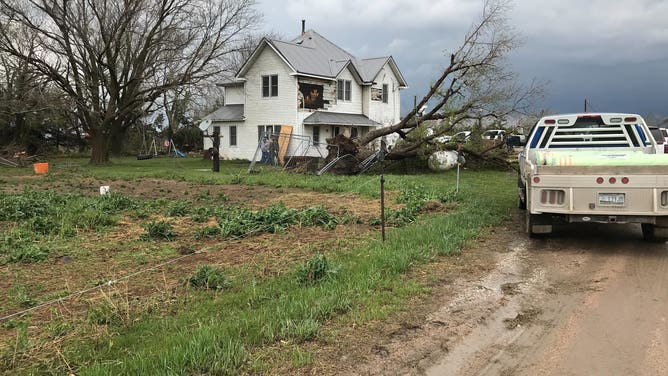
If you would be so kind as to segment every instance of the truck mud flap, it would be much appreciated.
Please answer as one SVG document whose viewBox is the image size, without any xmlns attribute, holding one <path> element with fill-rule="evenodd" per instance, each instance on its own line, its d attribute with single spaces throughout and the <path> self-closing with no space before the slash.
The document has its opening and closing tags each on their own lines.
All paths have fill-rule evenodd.
<svg viewBox="0 0 668 376">
<path fill-rule="evenodd" d="M 554 221 L 554 215 L 548 214 L 532 214 L 528 212 L 526 214 L 526 230 L 528 235 L 532 237 L 542 235 L 546 235 L 552 233 L 553 229 L 553 225 L 557 222 Z M 563 222 L 563 218 L 561 221 Z"/>
</svg>

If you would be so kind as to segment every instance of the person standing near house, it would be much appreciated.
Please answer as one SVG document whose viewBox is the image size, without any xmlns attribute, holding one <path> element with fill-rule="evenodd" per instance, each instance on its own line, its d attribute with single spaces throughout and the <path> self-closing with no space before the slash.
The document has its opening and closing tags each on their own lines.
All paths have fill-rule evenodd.
<svg viewBox="0 0 668 376">
<path fill-rule="evenodd" d="M 269 147 L 269 153 L 270 163 L 272 166 L 276 165 L 280 165 L 280 161 L 278 153 L 279 148 L 277 135 L 272 135 Z"/>
<path fill-rule="evenodd" d="M 260 146 L 262 154 L 261 161 L 262 164 L 269 164 L 270 162 L 270 144 L 269 139 L 265 136 L 263 136 L 261 142 Z"/>
</svg>

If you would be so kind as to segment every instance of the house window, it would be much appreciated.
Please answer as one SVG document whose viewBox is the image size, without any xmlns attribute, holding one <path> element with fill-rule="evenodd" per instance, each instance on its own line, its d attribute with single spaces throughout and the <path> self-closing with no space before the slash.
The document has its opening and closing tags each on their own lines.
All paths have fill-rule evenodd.
<svg viewBox="0 0 668 376">
<path fill-rule="evenodd" d="M 351 99 L 351 93 L 352 89 L 351 82 L 350 80 L 337 80 L 337 99 L 341 100 L 350 101 Z"/>
<path fill-rule="evenodd" d="M 262 76 L 262 97 L 274 97 L 278 96 L 278 75 L 268 75 L 266 76 Z"/>
<path fill-rule="evenodd" d="M 387 84 L 383 84 L 382 87 L 382 102 L 384 103 L 388 103 L 388 97 L 389 95 L 388 90 L 388 86 Z"/>
<path fill-rule="evenodd" d="M 351 138 L 355 138 L 358 137 L 358 128 L 356 127 L 352 127 L 351 130 Z"/>
<path fill-rule="evenodd" d="M 220 126 L 214 126 L 213 129 L 213 134 L 215 135 L 217 135 L 215 134 L 220 135 Z"/>
<path fill-rule="evenodd" d="M 340 127 L 334 127 L 333 129 L 333 133 L 335 137 L 339 135 L 338 134 L 340 133 Z"/>
<path fill-rule="evenodd" d="M 280 125 L 262 125 L 258 126 L 258 142 L 260 141 L 262 137 L 266 135 L 268 137 L 272 136 L 272 135 L 276 134 L 276 135 L 280 133 L 281 127 Z"/>
<path fill-rule="evenodd" d="M 230 146 L 237 146 L 237 126 L 230 126 L 229 129 Z"/>
<path fill-rule="evenodd" d="M 313 136 L 312 134 L 313 141 L 313 145 L 318 145 L 320 141 L 320 127 L 318 126 L 313 126 Z"/>
</svg>

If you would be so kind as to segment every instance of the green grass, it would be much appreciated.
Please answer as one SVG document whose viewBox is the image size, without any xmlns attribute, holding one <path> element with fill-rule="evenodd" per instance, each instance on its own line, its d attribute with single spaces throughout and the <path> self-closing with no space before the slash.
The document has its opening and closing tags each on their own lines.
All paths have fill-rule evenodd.
<svg viewBox="0 0 668 376">
<path fill-rule="evenodd" d="M 416 216 L 403 227 L 390 229 L 385 244 L 373 238 L 344 243 L 305 263 L 292 265 L 290 272 L 258 280 L 249 268 L 225 268 L 225 277 L 235 281 L 229 289 L 216 291 L 193 289 L 170 309 L 170 314 L 146 312 L 134 319 L 119 319 L 119 315 L 107 301 L 91 308 L 90 324 L 108 327 L 109 336 L 67 341 L 61 351 L 77 375 L 144 374 L 234 374 L 250 372 L 258 366 L 253 355 L 278 341 L 296 344 L 316 339 L 331 318 L 343 318 L 343 322 L 363 323 L 386 318 L 405 306 L 408 298 L 429 290 L 409 277 L 407 273 L 443 256 L 457 254 L 465 244 L 506 219 L 514 203 L 513 176 L 509 173 L 489 171 L 476 172 L 462 171 L 460 193 L 454 196 L 455 173 L 412 175 L 386 175 L 387 189 L 403 192 L 398 198 L 407 205 L 419 205 L 429 199 L 456 203 L 455 208 L 446 214 Z M 355 192 L 368 197 L 378 197 L 378 177 L 367 175 L 355 177 L 295 175 L 268 169 L 253 175 L 245 174 L 246 163 L 222 163 L 220 174 L 196 170 L 209 167 L 209 162 L 191 159 L 159 159 L 144 161 L 121 159 L 108 168 L 90 167 L 84 163 L 70 162 L 62 176 L 94 176 L 100 179 L 140 179 L 146 177 L 165 178 L 210 184 L 261 184 L 279 187 L 295 187 L 325 192 Z M 67 371 L 65 365 L 55 361 L 51 363 L 35 363 L 15 369 L 15 373 L 62 373 Z M 288 358 L 295 369 L 313 363 L 312 354 L 293 348 Z M 303 220 L 317 224 L 330 219 L 314 211 Z M 187 215 L 217 215 L 193 210 L 186 214 L 177 206 L 175 211 Z M 60 173 L 56 162 L 53 175 Z"/>
</svg>

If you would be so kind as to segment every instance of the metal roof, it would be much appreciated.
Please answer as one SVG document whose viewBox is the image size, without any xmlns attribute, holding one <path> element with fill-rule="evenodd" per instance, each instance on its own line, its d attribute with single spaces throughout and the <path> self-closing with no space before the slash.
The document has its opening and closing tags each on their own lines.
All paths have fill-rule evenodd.
<svg viewBox="0 0 668 376">
<path fill-rule="evenodd" d="M 376 122 L 361 114 L 354 114 L 320 111 L 316 111 L 304 119 L 303 124 L 310 125 L 331 125 L 354 126 L 382 126 L 382 124 Z"/>
<path fill-rule="evenodd" d="M 288 42 L 284 41 L 263 39 L 249 59 L 240 70 L 236 77 L 243 76 L 249 67 L 251 62 L 257 55 L 265 43 L 273 47 L 276 51 L 297 74 L 312 75 L 327 78 L 335 79 L 346 66 L 350 64 L 355 75 L 360 77 L 361 83 L 372 83 L 384 65 L 389 62 L 391 67 L 397 76 L 401 87 L 407 87 L 406 82 L 391 56 L 366 59 L 359 59 L 325 38 L 313 30 L 308 30 L 298 37 Z"/>
<path fill-rule="evenodd" d="M 223 106 L 215 111 L 202 118 L 202 120 L 221 121 L 244 121 L 244 104 L 233 104 L 229 105 Z"/>
</svg>

